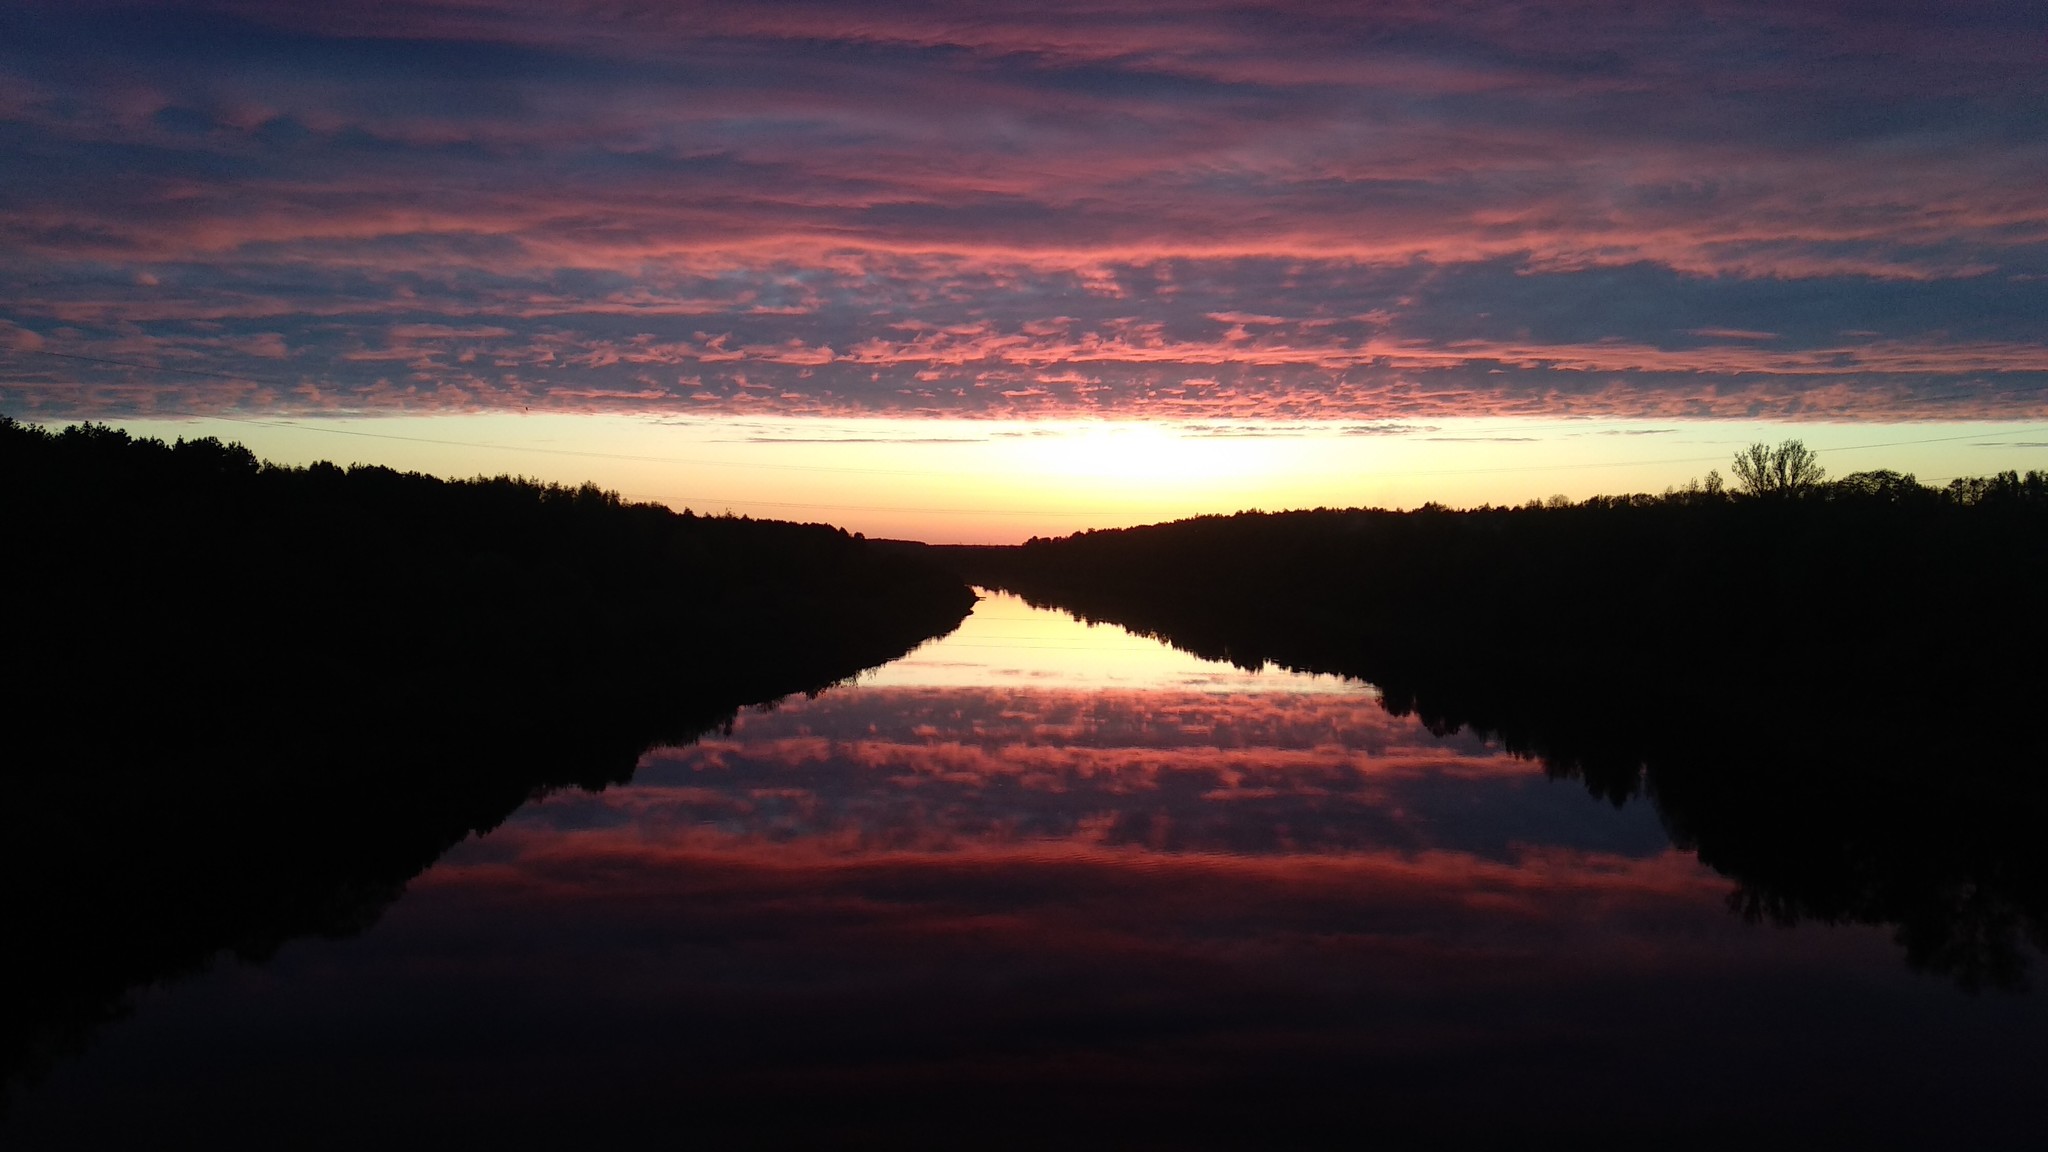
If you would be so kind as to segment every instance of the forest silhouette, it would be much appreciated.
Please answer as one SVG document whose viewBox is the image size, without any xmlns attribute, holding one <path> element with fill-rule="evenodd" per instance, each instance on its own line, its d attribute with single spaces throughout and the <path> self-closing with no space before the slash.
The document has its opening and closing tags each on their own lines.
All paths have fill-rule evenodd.
<svg viewBox="0 0 2048 1152">
<path fill-rule="evenodd" d="M 930 564 L 877 550 L 834 527 L 675 513 L 600 490 L 503 478 L 450 481 L 373 466 L 278 467 L 214 438 L 166 444 L 90 423 L 52 432 L 0 418 L 0 481 L 7 494 L 9 657 L 19 676 L 7 709 L 0 842 L 10 940 L 0 1012 L 0 1075 L 11 1081 L 45 1070 L 123 1008 L 128 989 L 198 969 L 222 949 L 260 959 L 294 936 L 358 932 L 446 849 L 550 789 L 626 781 L 649 744 L 687 740 L 749 706 L 829 685 L 952 629 L 973 605 L 973 592 Z"/>
<path fill-rule="evenodd" d="M 1648 795 L 1675 841 L 1736 882 L 1729 905 L 1749 919 L 1890 925 L 1911 964 L 1971 988 L 2023 986 L 2028 948 L 2048 951 L 2048 741 L 2034 722 L 2048 679 L 2048 472 L 1959 480 L 1940 490 L 1885 470 L 1826 480 L 1797 441 L 1738 456 L 1733 490 L 1716 475 L 1664 494 L 1540 501 L 1512 508 L 1250 512 L 1032 541 L 1018 548 L 932 548 L 963 577 L 1093 621 L 1114 622 L 1210 659 L 1356 677 L 1377 685 L 1390 712 L 1417 715 L 1440 735 L 1468 727 L 1615 802 Z"/>
</svg>

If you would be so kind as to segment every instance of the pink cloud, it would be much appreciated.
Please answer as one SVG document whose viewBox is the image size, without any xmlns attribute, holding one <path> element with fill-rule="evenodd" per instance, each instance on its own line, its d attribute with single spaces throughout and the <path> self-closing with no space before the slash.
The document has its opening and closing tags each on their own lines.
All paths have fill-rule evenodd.
<svg viewBox="0 0 2048 1152">
<path fill-rule="evenodd" d="M 165 401 L 216 410 L 289 396 L 310 379 L 324 402 L 428 410 L 510 401 L 607 411 L 767 406 L 791 414 L 1197 412 L 1232 418 L 1376 419 L 1440 414 L 1878 414 L 1911 419 L 1975 390 L 1943 415 L 2029 416 L 2040 402 L 1979 387 L 1984 377 L 2040 377 L 2047 340 L 2021 287 L 1989 310 L 1943 300 L 1998 301 L 1986 284 L 2030 285 L 2048 251 L 2048 155 L 2021 144 L 2038 50 L 1967 13 L 1716 2 L 1685 13 L 1588 0 L 1541 12 L 1524 6 L 1077 3 L 1003 12 L 906 6 L 541 4 L 536 0 L 390 3 L 334 12 L 268 0 L 228 0 L 191 9 L 297 37 L 306 57 L 289 69 L 259 58 L 201 78 L 138 43 L 105 47 L 121 65 L 0 60 L 0 107 L 31 150 L 0 216 L 0 242 L 39 287 L 10 301 L 3 402 L 86 413 L 127 402 L 140 371 L 52 376 L 20 358 L 33 342 L 90 357 L 129 347 L 283 384 L 252 390 L 161 380 Z M 1656 316 L 1587 289 L 1545 332 L 1499 320 L 1521 275 L 1574 290 L 1657 268 Z M 1761 301 L 1786 282 L 1810 282 L 1833 334 L 1782 327 Z M 392 62 L 377 85 L 321 56 L 327 36 Z M 631 374 L 649 365 L 689 369 L 691 388 L 653 389 Z M 1498 282 L 1451 300 L 1430 293 L 1474 268 Z M 1608 332 L 1555 322 L 1571 306 L 1612 318 Z M 517 85 L 489 79 L 508 52 L 527 63 Z M 1905 309 L 1871 285 L 1923 285 Z M 402 387 L 366 374 L 382 363 L 412 371 Z"/>
</svg>

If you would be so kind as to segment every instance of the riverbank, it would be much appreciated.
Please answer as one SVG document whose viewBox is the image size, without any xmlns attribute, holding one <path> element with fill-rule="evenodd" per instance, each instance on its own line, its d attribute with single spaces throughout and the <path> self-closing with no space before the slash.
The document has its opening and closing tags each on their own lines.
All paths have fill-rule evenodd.
<svg viewBox="0 0 2048 1152">
<path fill-rule="evenodd" d="M 1873 498 L 1737 499 L 1680 495 L 1513 509 L 1251 513 L 1036 541 L 1018 548 L 933 548 L 961 576 L 1088 619 L 1116 623 L 1212 659 L 1355 677 L 1378 686 L 1387 709 L 1445 734 L 1469 728 L 1618 804 L 1639 794 L 1652 798 L 1675 841 L 1739 883 L 1730 905 L 1756 919 L 1884 924 L 1894 929 L 1910 963 L 1973 988 L 2023 985 L 2028 951 L 2048 944 L 2048 863 L 2037 830 L 2048 818 L 2048 743 L 2030 721 L 2047 686 L 2048 500 L 2012 499 Z"/>
<path fill-rule="evenodd" d="M 0 429 L 0 471 L 15 562 L 4 567 L 11 662 L 28 675 L 7 701 L 0 871 L 14 931 L 0 1016 L 0 1070 L 12 1076 L 46 1066 L 121 1008 L 125 990 L 200 967 L 221 950 L 260 957 L 296 935 L 359 932 L 445 849 L 553 787 L 598 787 L 630 777 L 640 751 L 724 724 L 738 709 L 825 687 L 952 629 L 974 604 L 971 590 L 929 564 L 881 553 L 836 527 L 678 514 L 601 491 L 502 478 L 454 482 L 372 467 L 277 468 L 216 440 L 167 445 L 92 426 L 49 433 L 9 422 Z"/>
</svg>

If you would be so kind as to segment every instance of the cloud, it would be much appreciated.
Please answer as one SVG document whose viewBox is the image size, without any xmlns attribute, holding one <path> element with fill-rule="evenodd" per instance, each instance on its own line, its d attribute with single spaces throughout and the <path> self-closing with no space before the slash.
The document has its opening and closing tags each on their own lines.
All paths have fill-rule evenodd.
<svg viewBox="0 0 2048 1152">
<path fill-rule="evenodd" d="M 913 436 L 897 437 L 826 437 L 750 436 L 743 439 L 745 443 L 812 444 L 849 444 L 854 443 L 871 444 L 875 443 L 892 444 L 959 444 L 987 442 L 985 438 L 959 437 L 917 437 Z"/>
<path fill-rule="evenodd" d="M 44 338 L 34 331 L 9 322 L 0 318 L 0 346 L 13 351 L 29 352 L 41 350 L 44 345 Z"/>
<path fill-rule="evenodd" d="M 268 0 L 30 5 L 0 46 L 0 131 L 14 160 L 0 185 L 0 239 L 15 284 L 0 333 L 0 405 L 49 413 L 108 415 L 148 398 L 200 409 L 470 410 L 511 404 L 588 411 L 1037 416 L 1153 413 L 1229 420 L 1406 421 L 1461 415 L 2031 416 L 2048 405 L 2048 150 L 2038 142 L 2040 12 L 2023 6 L 1716 5 L 1682 14 L 1583 0 L 1557 15 L 1528 6 L 1057 3 L 1027 12 L 954 12 L 917 3 L 634 6 L 418 0 L 334 13 Z M 259 390 L 35 361 L 34 347 L 284 379 Z"/>
</svg>

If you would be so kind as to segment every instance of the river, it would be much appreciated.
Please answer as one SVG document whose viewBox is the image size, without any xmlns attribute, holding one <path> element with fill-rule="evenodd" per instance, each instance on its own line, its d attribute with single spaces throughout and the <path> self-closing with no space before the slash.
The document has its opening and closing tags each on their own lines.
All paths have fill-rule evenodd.
<svg viewBox="0 0 2048 1152">
<path fill-rule="evenodd" d="M 17 1100 L 5 1134 L 20 1147 L 545 1145 L 648 1138 L 713 1146 L 1451 1146 L 1572 1139 L 1708 1146 L 1762 1136 L 1964 1146 L 2037 1136 L 2048 1030 L 2038 996 L 1970 993 L 1906 967 L 1884 927 L 1751 924 L 1729 910 L 1731 882 L 1672 844 L 1651 801 L 1606 802 L 1469 733 L 1441 736 L 1383 709 L 1369 685 L 1270 669 L 1250 673 L 990 593 L 959 630 L 849 684 L 744 713 L 722 734 L 645 753 L 630 785 L 549 794 L 450 852 L 361 936 L 293 941 L 262 965 L 222 961 L 138 994 L 133 1011 Z"/>
</svg>

